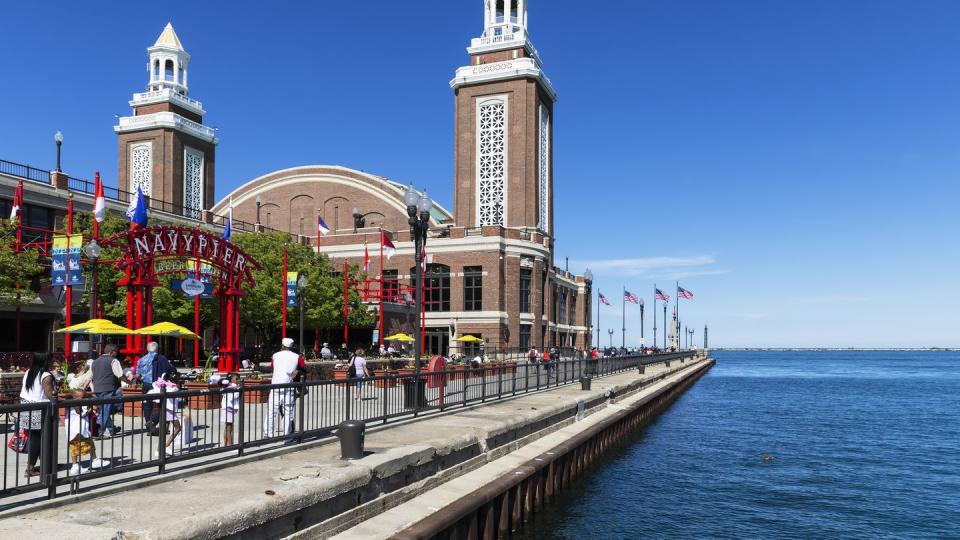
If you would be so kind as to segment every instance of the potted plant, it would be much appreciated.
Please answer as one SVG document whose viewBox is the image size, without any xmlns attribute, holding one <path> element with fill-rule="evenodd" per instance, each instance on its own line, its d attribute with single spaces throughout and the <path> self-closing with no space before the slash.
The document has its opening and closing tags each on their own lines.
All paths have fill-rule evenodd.
<svg viewBox="0 0 960 540">
<path fill-rule="evenodd" d="M 244 379 L 244 395 L 243 397 L 244 403 L 268 403 L 270 390 L 266 388 L 257 388 L 258 386 L 270 384 L 271 381 L 263 378 L 261 373 L 254 371 Z"/>
</svg>

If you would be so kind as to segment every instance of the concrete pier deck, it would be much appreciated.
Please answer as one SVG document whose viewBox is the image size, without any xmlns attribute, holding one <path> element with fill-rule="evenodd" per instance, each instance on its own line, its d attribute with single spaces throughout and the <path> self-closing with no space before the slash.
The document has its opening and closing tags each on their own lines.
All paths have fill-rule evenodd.
<svg viewBox="0 0 960 540">
<path fill-rule="evenodd" d="M 649 365 L 644 376 L 631 372 L 595 379 L 590 392 L 571 385 L 417 420 L 368 429 L 366 441 L 367 458 L 351 462 L 340 461 L 336 440 L 321 442 L 301 450 L 274 455 L 263 454 L 253 461 L 202 473 L 188 471 L 131 485 L 122 491 L 97 497 L 68 497 L 0 514 L 0 535 L 21 538 L 73 537 L 78 538 L 279 538 L 283 537 L 320 538 L 343 532 L 343 538 L 386 538 L 462 495 L 464 490 L 504 472 L 518 461 L 550 447 L 631 402 L 686 377 L 713 361 L 701 358 L 683 363 Z M 430 492 L 430 504 L 417 496 Z"/>
</svg>

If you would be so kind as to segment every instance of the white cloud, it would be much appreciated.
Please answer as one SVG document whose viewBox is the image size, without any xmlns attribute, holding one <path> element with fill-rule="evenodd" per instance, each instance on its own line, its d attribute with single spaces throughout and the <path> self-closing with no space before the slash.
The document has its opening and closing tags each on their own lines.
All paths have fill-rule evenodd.
<svg viewBox="0 0 960 540">
<path fill-rule="evenodd" d="M 672 280 L 684 279 L 697 276 L 726 274 L 728 270 L 709 268 L 716 263 L 715 258 L 708 256 L 698 256 L 694 257 L 655 257 L 574 261 L 578 267 L 589 268 L 597 275 L 615 275 L 654 278 L 660 278 Z"/>
</svg>

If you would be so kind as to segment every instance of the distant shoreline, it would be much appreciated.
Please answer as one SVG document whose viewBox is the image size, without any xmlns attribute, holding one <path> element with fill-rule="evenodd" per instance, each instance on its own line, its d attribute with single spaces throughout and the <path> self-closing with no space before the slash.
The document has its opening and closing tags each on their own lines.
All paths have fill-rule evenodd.
<svg viewBox="0 0 960 540">
<path fill-rule="evenodd" d="M 960 348 L 940 348 L 936 347 L 930 348 L 828 348 L 798 347 L 794 348 L 788 347 L 786 348 L 710 348 L 710 352 L 717 351 L 746 352 L 959 352 Z"/>
</svg>

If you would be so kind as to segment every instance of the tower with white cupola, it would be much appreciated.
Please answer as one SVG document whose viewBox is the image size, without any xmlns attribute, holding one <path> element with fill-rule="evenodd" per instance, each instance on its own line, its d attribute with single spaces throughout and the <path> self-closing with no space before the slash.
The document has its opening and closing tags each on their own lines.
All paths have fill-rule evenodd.
<svg viewBox="0 0 960 540">
<path fill-rule="evenodd" d="M 494 225 L 540 232 L 548 236 L 553 236 L 553 159 L 553 109 L 557 94 L 543 70 L 540 58 L 528 35 L 528 0 L 484 0 L 483 31 L 466 49 L 471 59 L 470 65 L 459 68 L 450 84 L 456 95 L 455 130 L 455 215 L 458 225 L 474 227 Z"/>
<path fill-rule="evenodd" d="M 131 116 L 120 117 L 114 129 L 118 136 L 118 183 L 121 190 L 133 193 L 139 188 L 151 199 L 150 206 L 155 209 L 199 219 L 203 211 L 214 205 L 214 175 L 215 149 L 219 141 L 213 128 L 203 125 L 204 110 L 201 102 L 189 97 L 188 70 L 191 58 L 184 48 L 172 25 L 168 23 L 154 44 L 148 48 L 148 81 L 145 92 L 134 94 L 129 104 L 133 110 Z"/>
</svg>

